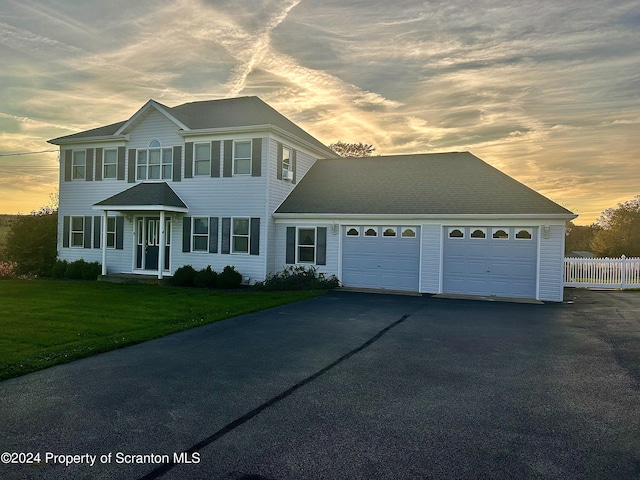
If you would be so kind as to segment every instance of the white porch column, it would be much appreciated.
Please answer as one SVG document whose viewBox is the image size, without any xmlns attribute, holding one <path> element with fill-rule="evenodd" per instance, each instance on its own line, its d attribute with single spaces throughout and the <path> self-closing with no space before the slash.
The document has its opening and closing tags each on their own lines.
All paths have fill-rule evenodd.
<svg viewBox="0 0 640 480">
<path fill-rule="evenodd" d="M 165 260 L 165 234 L 166 236 L 165 227 L 166 229 L 165 211 L 161 209 L 160 214 L 159 239 L 158 272 L 158 279 L 162 279 Z"/>
<path fill-rule="evenodd" d="M 102 275 L 107 275 L 107 239 L 108 211 L 104 209 L 103 213 L 102 224 L 102 238 L 101 242 L 102 252 Z"/>
</svg>

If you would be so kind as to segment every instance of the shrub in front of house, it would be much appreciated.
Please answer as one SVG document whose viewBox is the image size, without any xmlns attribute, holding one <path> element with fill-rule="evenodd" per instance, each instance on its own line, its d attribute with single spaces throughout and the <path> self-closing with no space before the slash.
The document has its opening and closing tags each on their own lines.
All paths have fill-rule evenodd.
<svg viewBox="0 0 640 480">
<path fill-rule="evenodd" d="M 16 274 L 15 273 L 16 264 L 12 262 L 6 262 L 0 261 L 0 278 L 14 278 Z"/>
<path fill-rule="evenodd" d="M 198 288 L 204 288 L 211 289 L 216 288 L 217 284 L 217 279 L 218 275 L 209 265 L 205 268 L 196 272 L 193 281 L 194 286 Z"/>
<path fill-rule="evenodd" d="M 265 281 L 256 283 L 255 288 L 268 291 L 279 290 L 324 290 L 336 288 L 340 286 L 338 278 L 334 275 L 328 278 L 322 273 L 318 273 L 316 268 L 312 266 L 307 267 L 299 266 L 289 266 L 282 271 L 269 276 Z"/>
<path fill-rule="evenodd" d="M 51 271 L 51 275 L 53 278 L 60 279 L 65 278 L 66 269 L 68 268 L 69 262 L 64 260 L 57 259 L 54 264 Z"/>
<path fill-rule="evenodd" d="M 170 283 L 175 286 L 184 287 L 193 287 L 196 274 L 196 270 L 190 265 L 184 265 L 175 270 Z"/>
<path fill-rule="evenodd" d="M 232 289 L 237 288 L 241 285 L 242 279 L 242 275 L 236 270 L 234 266 L 225 266 L 222 272 L 218 274 L 217 279 L 217 287 L 223 289 Z"/>
<path fill-rule="evenodd" d="M 97 262 L 86 262 L 83 258 L 66 264 L 64 271 L 63 277 L 67 279 L 82 280 L 96 280 L 101 272 L 101 264 Z M 57 261 L 52 270 L 52 274 L 55 269 L 58 276 L 59 272 L 64 264 Z"/>
</svg>

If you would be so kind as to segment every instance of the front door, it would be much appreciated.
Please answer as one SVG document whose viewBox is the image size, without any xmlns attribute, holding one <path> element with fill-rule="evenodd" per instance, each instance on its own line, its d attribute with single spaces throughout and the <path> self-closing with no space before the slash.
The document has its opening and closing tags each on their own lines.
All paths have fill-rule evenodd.
<svg viewBox="0 0 640 480">
<path fill-rule="evenodd" d="M 137 231 L 136 268 L 142 270 L 158 271 L 159 263 L 160 235 L 160 217 L 139 217 L 137 220 Z M 170 220 L 167 219 L 165 231 L 165 262 L 164 269 L 169 269 L 170 239 Z"/>
</svg>

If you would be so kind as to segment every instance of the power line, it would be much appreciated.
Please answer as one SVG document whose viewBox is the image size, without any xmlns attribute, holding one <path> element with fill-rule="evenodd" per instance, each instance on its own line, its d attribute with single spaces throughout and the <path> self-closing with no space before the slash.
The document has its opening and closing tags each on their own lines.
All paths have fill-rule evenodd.
<svg viewBox="0 0 640 480">
<path fill-rule="evenodd" d="M 0 157 L 3 157 L 20 156 L 37 154 L 46 153 L 50 153 L 57 152 L 60 150 L 56 149 L 54 150 L 46 150 L 31 152 L 8 153 L 0 153 Z"/>
</svg>

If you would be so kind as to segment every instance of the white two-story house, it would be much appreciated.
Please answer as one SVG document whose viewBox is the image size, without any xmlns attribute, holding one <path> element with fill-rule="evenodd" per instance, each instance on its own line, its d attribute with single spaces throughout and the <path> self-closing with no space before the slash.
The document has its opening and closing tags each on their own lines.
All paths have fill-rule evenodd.
<svg viewBox="0 0 640 480">
<path fill-rule="evenodd" d="M 100 261 L 103 273 L 137 273 L 165 277 L 187 263 L 198 269 L 211 265 L 214 271 L 233 264 L 249 284 L 291 265 L 312 265 L 325 274 L 335 274 L 345 286 L 389 290 L 562 300 L 562 269 L 565 223 L 575 215 L 467 152 L 344 159 L 255 96 L 189 103 L 170 108 L 151 99 L 126 121 L 50 140 L 60 147 L 60 171 L 58 247 L 60 259 Z"/>
</svg>

